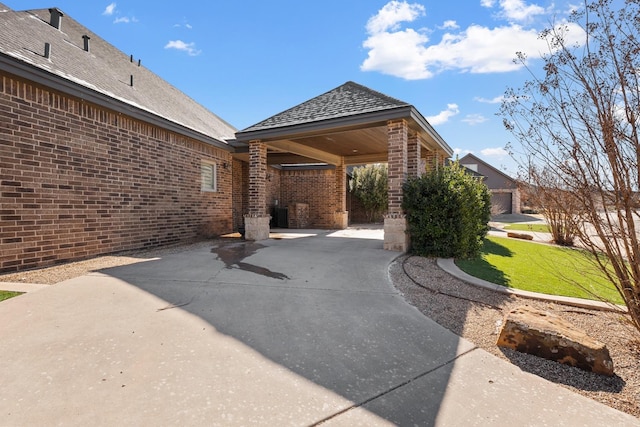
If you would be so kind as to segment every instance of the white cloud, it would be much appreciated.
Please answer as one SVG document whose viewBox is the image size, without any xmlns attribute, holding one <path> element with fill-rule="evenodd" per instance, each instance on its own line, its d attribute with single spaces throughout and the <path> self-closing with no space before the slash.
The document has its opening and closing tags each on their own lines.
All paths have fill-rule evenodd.
<svg viewBox="0 0 640 427">
<path fill-rule="evenodd" d="M 124 16 L 126 17 L 120 17 L 116 18 L 113 22 L 115 24 L 124 23 L 128 24 L 129 23 L 134 23 L 138 22 L 138 19 L 134 17 L 128 17 Z"/>
<path fill-rule="evenodd" d="M 193 26 L 187 22 L 186 18 L 182 18 L 182 23 L 177 23 L 172 26 L 175 28 L 179 28 L 183 27 L 190 30 L 194 27 Z"/>
<path fill-rule="evenodd" d="M 113 2 L 106 7 L 102 14 L 102 15 L 111 16 L 115 11 L 116 7 L 116 3 L 114 2 Z"/>
<path fill-rule="evenodd" d="M 488 148 L 484 149 L 480 152 L 483 156 L 490 157 L 503 157 L 508 156 L 508 152 L 503 148 L 501 147 L 497 147 L 499 148 Z"/>
<path fill-rule="evenodd" d="M 393 0 L 388 3 L 374 16 L 367 21 L 366 29 L 369 34 L 375 34 L 389 30 L 396 31 L 401 22 L 412 22 L 417 18 L 425 14 L 425 10 L 424 6 L 416 3 L 409 4 L 405 1 L 399 1 Z"/>
<path fill-rule="evenodd" d="M 472 126 L 483 123 L 489 120 L 488 119 L 488 118 L 480 114 L 469 114 L 471 115 L 467 115 L 463 120 L 462 118 L 462 122 L 466 123 Z"/>
<path fill-rule="evenodd" d="M 502 14 L 508 19 L 519 21 L 526 21 L 537 15 L 541 15 L 545 13 L 545 9 L 535 4 L 526 5 L 523 0 L 500 0 L 500 5 L 502 9 Z"/>
<path fill-rule="evenodd" d="M 201 51 L 195 48 L 195 43 L 191 42 L 192 43 L 187 43 L 181 40 L 174 40 L 167 43 L 164 48 L 167 49 L 174 49 L 185 52 L 190 56 L 195 56 L 200 55 Z"/>
<path fill-rule="evenodd" d="M 528 4 L 523 0 L 499 0 L 498 3 L 500 10 L 497 14 L 498 18 L 503 18 L 512 21 L 518 21 L 523 22 L 528 21 L 535 17 L 535 16 L 545 14 L 546 10 L 541 6 L 534 4 Z M 493 8 L 496 4 L 496 0 L 481 0 L 481 6 L 488 8 Z"/>
<path fill-rule="evenodd" d="M 449 119 L 459 113 L 459 108 L 457 104 L 448 104 L 447 109 L 442 111 L 436 115 L 426 117 L 427 121 L 434 126 L 446 123 Z"/>
<path fill-rule="evenodd" d="M 438 28 L 443 29 L 459 29 L 459 26 L 455 20 L 447 20 Z"/>
<path fill-rule="evenodd" d="M 455 34 L 445 34 L 439 44 L 430 46 L 426 49 L 427 54 L 424 60 L 427 67 L 438 70 L 456 69 L 473 73 L 488 73 L 513 71 L 519 69 L 522 65 L 512 62 L 518 51 L 530 52 L 534 50 L 539 51 L 540 42 L 538 38 L 537 31 L 524 29 L 519 26 L 496 27 L 492 29 L 476 25 L 472 25 L 462 32 Z"/>
<path fill-rule="evenodd" d="M 400 30 L 400 22 L 411 22 L 425 14 L 425 7 L 419 4 L 410 4 L 405 1 L 399 1 L 393 0 L 388 3 L 375 15 L 367 21 L 366 29 L 369 36 L 362 45 L 369 50 L 368 57 L 361 66 L 362 71 L 379 71 L 385 74 L 395 75 L 408 79 L 423 79 L 432 77 L 432 73 L 426 69 L 425 64 L 419 59 L 425 55 L 425 45 L 429 40 L 427 36 L 412 29 Z"/>
<path fill-rule="evenodd" d="M 501 73 L 519 70 L 524 65 L 513 61 L 517 52 L 522 52 L 530 59 L 538 59 L 542 53 L 548 53 L 549 49 L 547 42 L 538 38 L 538 30 L 514 23 L 492 28 L 474 24 L 462 30 L 458 29 L 455 21 L 445 21 L 446 31 L 438 43 L 431 43 L 425 30 L 418 31 L 412 28 L 402 28 L 400 24 L 414 21 L 425 13 L 424 6 L 394 0 L 388 3 L 374 16 L 367 22 L 368 37 L 362 44 L 368 50 L 367 57 L 360 66 L 361 71 L 375 71 L 409 80 L 428 79 L 439 73 L 449 70 L 473 73 Z M 535 15 L 546 12 L 540 6 L 528 5 L 522 0 L 503 0 L 495 1 L 483 0 L 482 5 L 490 8 L 499 3 L 502 14 L 512 20 L 526 20 Z M 568 44 L 584 43 L 584 31 L 576 25 L 568 23 L 569 30 L 565 35 Z"/>
<path fill-rule="evenodd" d="M 410 80 L 431 78 L 434 73 L 427 69 L 426 53 L 427 48 L 423 45 L 428 41 L 428 37 L 411 29 L 391 33 L 385 32 L 371 36 L 364 42 L 363 47 L 370 49 L 367 57 L 361 66 L 362 71 L 376 71 Z"/>
<path fill-rule="evenodd" d="M 429 44 L 429 38 L 425 33 L 409 28 L 403 29 L 398 26 L 402 22 L 409 22 L 421 15 L 417 11 L 424 10 L 403 2 L 392 1 L 382 8 L 377 15 L 370 19 L 367 25 L 369 35 L 362 45 L 368 50 L 368 55 L 359 68 L 363 71 L 375 71 L 409 80 L 428 79 L 439 73 L 449 70 L 474 73 L 487 73 L 510 72 L 522 68 L 522 64 L 513 61 L 517 52 L 523 52 L 530 58 L 539 58 L 540 54 L 548 51 L 547 42 L 539 39 L 537 30 L 513 24 L 491 28 L 474 24 L 461 31 L 450 28 L 437 44 Z M 569 44 L 584 39 L 584 32 L 575 24 L 569 24 L 570 30 L 567 34 Z M 528 10 L 520 0 L 501 0 L 500 4 L 510 8 L 510 13 L 516 14 L 520 5 Z"/>
<path fill-rule="evenodd" d="M 108 16 L 112 16 L 115 14 L 116 16 L 120 14 L 116 8 L 117 3 L 113 2 L 108 5 L 103 12 L 102 15 Z M 129 23 L 133 23 L 138 22 L 138 19 L 134 17 L 123 16 L 119 16 L 114 19 L 113 23 L 115 24 L 124 23 L 128 24 Z"/>
<path fill-rule="evenodd" d="M 504 100 L 504 96 L 502 95 L 489 99 L 481 97 L 475 97 L 474 100 L 481 103 L 494 104 L 501 104 Z"/>
</svg>

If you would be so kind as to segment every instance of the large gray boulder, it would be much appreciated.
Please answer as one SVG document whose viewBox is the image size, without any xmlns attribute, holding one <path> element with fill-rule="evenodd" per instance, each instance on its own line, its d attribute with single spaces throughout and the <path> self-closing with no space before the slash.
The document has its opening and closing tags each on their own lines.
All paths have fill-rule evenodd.
<svg viewBox="0 0 640 427">
<path fill-rule="evenodd" d="M 584 332 L 563 319 L 551 313 L 524 306 L 510 311 L 505 317 L 502 328 L 497 341 L 498 346 L 534 355 L 597 373 L 612 376 L 614 372 L 614 366 L 608 350 L 604 344 L 590 337 Z"/>
</svg>

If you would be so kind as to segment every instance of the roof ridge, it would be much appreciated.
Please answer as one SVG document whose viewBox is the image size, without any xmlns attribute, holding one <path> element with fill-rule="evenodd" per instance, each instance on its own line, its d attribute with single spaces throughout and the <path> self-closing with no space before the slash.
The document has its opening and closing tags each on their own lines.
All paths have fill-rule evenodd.
<svg viewBox="0 0 640 427">
<path fill-rule="evenodd" d="M 240 133 L 268 128 L 284 127 L 304 123 L 316 122 L 343 117 L 375 112 L 410 106 L 410 104 L 384 94 L 352 81 L 348 81 L 343 84 L 263 120 L 244 129 Z"/>
<path fill-rule="evenodd" d="M 397 98 L 390 96 L 376 90 L 363 85 L 353 81 L 347 81 L 343 86 L 350 84 L 377 96 L 380 97 L 384 98 L 390 101 L 403 104 L 410 105 L 410 104 Z"/>
</svg>

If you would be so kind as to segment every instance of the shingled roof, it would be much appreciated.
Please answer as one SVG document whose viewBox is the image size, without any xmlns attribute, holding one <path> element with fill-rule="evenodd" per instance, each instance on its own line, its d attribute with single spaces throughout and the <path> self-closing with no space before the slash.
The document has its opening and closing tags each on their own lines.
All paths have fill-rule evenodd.
<svg viewBox="0 0 640 427">
<path fill-rule="evenodd" d="M 260 122 L 241 131 L 240 133 L 291 126 L 315 122 L 400 108 L 409 107 L 408 103 L 396 99 L 351 81 L 338 87 Z"/>
<path fill-rule="evenodd" d="M 340 86 L 262 121 L 236 133 L 236 141 L 239 146 L 253 140 L 261 140 L 269 143 L 275 148 L 274 141 L 289 141 L 293 139 L 300 144 L 305 144 L 321 150 L 331 150 L 336 154 L 344 156 L 352 152 L 387 153 L 387 137 L 386 128 L 388 121 L 402 119 L 407 120 L 411 128 L 422 135 L 429 149 L 440 150 L 447 156 L 453 155 L 453 151 L 416 108 L 410 104 L 350 81 Z"/>
<path fill-rule="evenodd" d="M 128 56 L 56 8 L 24 11 L 14 11 L 0 3 L 0 70 L 22 76 L 61 91 L 145 120 L 157 121 L 163 127 L 221 146 L 227 146 L 226 140 L 233 139 L 235 128 L 146 68 L 132 56 Z M 45 43 L 49 43 L 49 58 L 45 57 Z M 60 25 L 56 29 L 56 17 L 61 15 Z"/>
</svg>

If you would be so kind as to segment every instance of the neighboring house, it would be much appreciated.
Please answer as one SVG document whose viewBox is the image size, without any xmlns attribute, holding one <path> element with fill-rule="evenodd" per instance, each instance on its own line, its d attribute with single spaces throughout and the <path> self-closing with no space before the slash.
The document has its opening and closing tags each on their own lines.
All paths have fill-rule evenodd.
<svg viewBox="0 0 640 427">
<path fill-rule="evenodd" d="M 472 154 L 468 154 L 459 159 L 459 163 L 469 169 L 477 176 L 481 176 L 491 193 L 492 214 L 511 213 L 521 213 L 520 200 L 520 194 L 517 181 Z"/>
<path fill-rule="evenodd" d="M 240 132 L 143 66 L 139 59 L 123 53 L 56 8 L 15 12 L 0 2 L 0 272 L 15 271 L 115 252 L 187 241 L 201 235 L 209 236 L 227 233 L 246 226 L 249 239 L 267 238 L 271 213 L 288 210 L 286 221 L 280 214 L 277 221 L 292 227 L 344 228 L 348 223 L 346 195 L 346 166 L 388 160 L 391 179 L 389 213 L 385 218 L 385 249 L 406 250 L 405 218 L 400 209 L 402 181 L 425 171 L 425 165 L 440 165 L 454 152 L 413 106 L 352 82 L 347 83 Z"/>
</svg>

